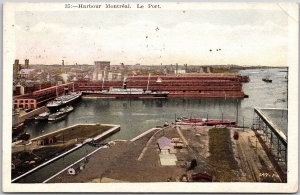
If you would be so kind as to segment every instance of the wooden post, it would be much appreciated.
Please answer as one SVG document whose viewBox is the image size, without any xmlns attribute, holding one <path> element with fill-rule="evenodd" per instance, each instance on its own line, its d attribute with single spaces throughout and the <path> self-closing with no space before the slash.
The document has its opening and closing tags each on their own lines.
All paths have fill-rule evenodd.
<svg viewBox="0 0 300 195">
<path fill-rule="evenodd" d="M 236 108 L 236 122 L 238 126 L 238 113 L 239 115 L 238 110 L 238 100 L 235 101 L 237 101 Z"/>
<path fill-rule="evenodd" d="M 243 117 L 243 132 L 244 130 L 244 115 Z"/>
</svg>

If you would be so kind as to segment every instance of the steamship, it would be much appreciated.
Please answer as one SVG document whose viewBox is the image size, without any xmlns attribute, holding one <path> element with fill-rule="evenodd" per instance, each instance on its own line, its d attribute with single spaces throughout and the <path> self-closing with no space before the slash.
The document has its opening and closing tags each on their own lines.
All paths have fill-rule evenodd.
<svg viewBox="0 0 300 195">
<path fill-rule="evenodd" d="M 123 88 L 110 88 L 109 90 L 105 90 L 97 91 L 98 90 L 90 91 L 83 91 L 82 94 L 86 96 L 93 97 L 112 98 L 120 99 L 121 98 L 132 98 L 136 99 L 136 98 L 140 99 L 155 98 L 167 98 L 169 93 L 170 92 L 164 91 L 154 91 L 148 90 L 149 86 L 150 75 L 149 73 L 147 88 L 146 86 L 146 90 L 142 88 L 127 88 L 127 84 L 126 79 L 124 77 Z M 104 84 L 104 79 L 103 82 L 102 87 Z"/>
</svg>

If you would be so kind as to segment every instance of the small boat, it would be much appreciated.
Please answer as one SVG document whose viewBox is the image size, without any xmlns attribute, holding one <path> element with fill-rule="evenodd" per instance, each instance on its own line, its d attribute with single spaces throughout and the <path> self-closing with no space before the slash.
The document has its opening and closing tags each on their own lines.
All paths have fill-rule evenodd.
<svg viewBox="0 0 300 195">
<path fill-rule="evenodd" d="M 60 108 L 59 111 L 63 112 L 68 113 L 72 112 L 74 109 L 72 106 L 65 106 L 67 107 Z"/>
<path fill-rule="evenodd" d="M 267 77 L 262 78 L 262 81 L 269 83 L 272 83 L 272 81 L 269 76 Z"/>
<path fill-rule="evenodd" d="M 56 121 L 64 118 L 65 116 L 66 118 L 66 113 L 64 112 L 59 111 L 53 114 L 50 114 L 48 118 L 48 121 Z"/>
<path fill-rule="evenodd" d="M 50 112 L 46 112 L 39 114 L 36 118 L 35 116 L 35 120 L 40 120 L 40 121 L 44 120 L 48 120 L 48 118 L 50 114 Z"/>
</svg>

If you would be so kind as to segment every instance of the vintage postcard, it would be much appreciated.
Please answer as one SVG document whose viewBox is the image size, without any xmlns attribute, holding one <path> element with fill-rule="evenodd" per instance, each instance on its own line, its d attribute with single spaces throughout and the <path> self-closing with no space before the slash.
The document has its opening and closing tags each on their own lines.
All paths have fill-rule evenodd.
<svg viewBox="0 0 300 195">
<path fill-rule="evenodd" d="M 3 91 L 3 191 L 8 192 L 275 192 L 283 193 L 296 192 L 298 188 L 298 44 L 299 6 L 295 3 L 191 3 L 101 2 L 45 3 L 4 3 L 4 34 Z"/>
</svg>

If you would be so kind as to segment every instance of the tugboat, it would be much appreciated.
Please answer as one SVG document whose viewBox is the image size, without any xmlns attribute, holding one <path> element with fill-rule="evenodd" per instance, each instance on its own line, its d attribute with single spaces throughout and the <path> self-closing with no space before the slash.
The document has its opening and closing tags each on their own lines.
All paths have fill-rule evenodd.
<svg viewBox="0 0 300 195">
<path fill-rule="evenodd" d="M 63 112 L 68 113 L 72 112 L 74 109 L 72 106 L 65 106 L 67 107 L 60 108 L 59 111 Z"/>
<path fill-rule="evenodd" d="M 64 112 L 59 111 L 55 113 L 49 115 L 48 120 L 49 121 L 56 121 L 64 118 L 65 116 L 66 118 L 66 113 Z"/>
<path fill-rule="evenodd" d="M 39 114 L 36 118 L 35 116 L 35 120 L 41 121 L 48 120 L 48 118 L 50 114 L 50 112 L 46 112 Z"/>
</svg>

